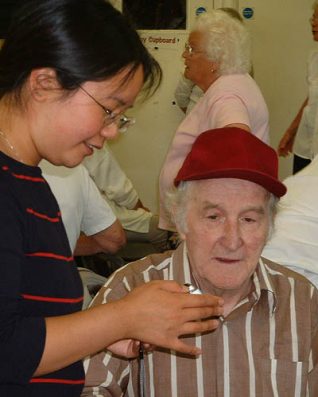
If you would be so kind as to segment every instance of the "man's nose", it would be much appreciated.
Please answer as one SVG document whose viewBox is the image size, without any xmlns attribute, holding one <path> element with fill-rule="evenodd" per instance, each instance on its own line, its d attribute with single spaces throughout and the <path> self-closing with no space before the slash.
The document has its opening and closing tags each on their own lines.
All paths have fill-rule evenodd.
<svg viewBox="0 0 318 397">
<path fill-rule="evenodd" d="M 222 240 L 223 245 L 228 249 L 232 251 L 234 251 L 241 247 L 242 243 L 242 238 L 241 233 L 240 226 L 238 222 L 236 222 L 226 221 L 224 225 Z"/>
</svg>

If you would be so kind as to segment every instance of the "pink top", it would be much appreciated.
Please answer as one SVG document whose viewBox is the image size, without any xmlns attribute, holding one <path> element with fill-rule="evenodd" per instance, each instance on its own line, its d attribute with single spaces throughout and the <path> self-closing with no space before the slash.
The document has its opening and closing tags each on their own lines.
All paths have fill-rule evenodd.
<svg viewBox="0 0 318 397">
<path fill-rule="evenodd" d="M 188 115 L 184 119 L 179 126 L 170 147 L 161 171 L 159 182 L 160 198 L 160 227 L 167 230 L 176 230 L 164 208 L 165 193 L 173 186 L 173 182 L 186 156 L 190 151 L 192 144 L 199 134 L 207 130 L 224 127 L 230 124 L 239 123 L 247 125 L 253 133 L 263 141 L 269 144 L 269 118 L 267 106 L 260 90 L 253 78 L 248 74 L 238 74 L 234 75 L 225 75 L 218 78 L 209 88 L 201 99 Z"/>
</svg>

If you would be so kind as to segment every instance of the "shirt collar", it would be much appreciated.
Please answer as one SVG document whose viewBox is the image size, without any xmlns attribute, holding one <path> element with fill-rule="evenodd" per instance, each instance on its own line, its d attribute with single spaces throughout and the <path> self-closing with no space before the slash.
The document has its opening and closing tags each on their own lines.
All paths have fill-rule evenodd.
<svg viewBox="0 0 318 397">
<path fill-rule="evenodd" d="M 275 312 L 277 305 L 277 293 L 274 284 L 272 280 L 272 274 L 274 271 L 268 267 L 261 257 L 256 269 L 253 275 L 253 282 L 255 287 L 255 291 L 258 302 L 263 292 L 267 292 L 268 297 L 268 301 L 272 314 Z"/>
</svg>

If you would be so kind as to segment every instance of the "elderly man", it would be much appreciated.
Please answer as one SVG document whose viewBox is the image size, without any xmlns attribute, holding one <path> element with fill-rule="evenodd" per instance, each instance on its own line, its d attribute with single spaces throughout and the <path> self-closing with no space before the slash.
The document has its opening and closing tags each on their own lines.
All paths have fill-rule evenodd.
<svg viewBox="0 0 318 397">
<path fill-rule="evenodd" d="M 170 197 L 170 207 L 179 232 L 184 242 L 173 252 L 152 256 L 128 265 L 114 274 L 98 295 L 96 303 L 115 300 L 137 286 L 153 279 L 172 279 L 182 283 L 189 283 L 204 293 L 211 293 L 224 299 L 224 313 L 220 318 L 219 327 L 213 332 L 194 336 L 190 341 L 202 349 L 202 355 L 195 358 L 164 349 L 154 349 L 138 359 L 128 360 L 113 356 L 107 351 L 102 352 L 86 361 L 87 375 L 83 396 L 226 397 L 265 397 L 318 396 L 317 356 L 318 352 L 318 292 L 305 278 L 279 265 L 263 260 L 260 256 L 272 224 L 276 198 L 285 194 L 286 188 L 277 178 L 277 157 L 275 151 L 253 135 L 238 128 L 223 128 L 202 133 L 195 142 L 175 180 L 176 190 Z"/>
</svg>

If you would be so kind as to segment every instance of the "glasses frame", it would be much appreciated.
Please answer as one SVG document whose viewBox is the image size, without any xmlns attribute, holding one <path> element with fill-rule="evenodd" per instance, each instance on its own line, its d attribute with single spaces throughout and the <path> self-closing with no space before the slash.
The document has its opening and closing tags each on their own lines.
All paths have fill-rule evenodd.
<svg viewBox="0 0 318 397">
<path fill-rule="evenodd" d="M 102 108 L 105 114 L 103 122 L 104 127 L 114 123 L 117 124 L 119 132 L 123 133 L 127 131 L 128 128 L 136 122 L 135 118 L 129 117 L 124 114 L 120 113 L 116 114 L 114 112 L 103 105 L 93 96 L 85 89 L 80 85 L 78 87 L 88 96 L 98 105 Z"/>
<path fill-rule="evenodd" d="M 188 53 L 189 55 L 198 54 L 202 53 L 202 54 L 206 52 L 204 51 L 198 50 L 194 50 L 192 46 L 188 43 L 190 42 L 186 42 L 184 46 L 184 52 Z"/>
</svg>

